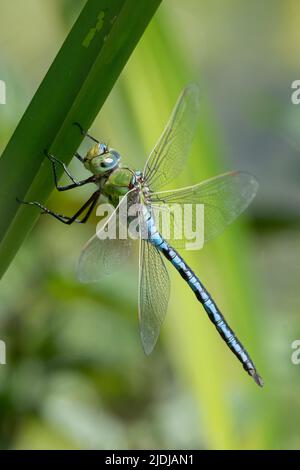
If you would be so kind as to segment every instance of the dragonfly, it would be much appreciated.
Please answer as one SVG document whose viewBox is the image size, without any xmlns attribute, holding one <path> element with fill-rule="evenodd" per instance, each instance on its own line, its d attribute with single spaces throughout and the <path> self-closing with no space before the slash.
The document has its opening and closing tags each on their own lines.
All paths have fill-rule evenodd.
<svg viewBox="0 0 300 470">
<path fill-rule="evenodd" d="M 231 328 L 212 297 L 199 278 L 178 251 L 183 245 L 176 239 L 167 240 L 158 229 L 154 215 L 155 209 L 168 211 L 171 204 L 190 205 L 202 204 L 204 208 L 204 231 L 203 235 L 205 243 L 217 236 L 246 209 L 256 194 L 258 187 L 257 180 L 252 175 L 242 172 L 231 172 L 220 175 L 191 186 L 173 190 L 165 189 L 180 173 L 186 164 L 196 130 L 200 109 L 200 92 L 198 84 L 192 83 L 185 87 L 178 99 L 167 125 L 145 163 L 143 170 L 134 170 L 121 164 L 121 155 L 114 149 L 101 142 L 84 130 L 79 123 L 75 123 L 79 128 L 82 135 L 92 140 L 93 144 L 83 158 L 77 151 L 75 155 L 92 175 L 79 182 L 73 177 L 64 163 L 46 151 L 45 154 L 51 163 L 56 187 L 59 191 L 65 191 L 88 184 L 96 184 L 97 188 L 91 196 L 75 214 L 70 217 L 55 212 L 36 201 L 18 201 L 23 203 L 38 206 L 44 214 L 49 214 L 65 224 L 70 225 L 75 222 L 83 223 L 87 221 L 101 196 L 105 196 L 113 208 L 112 213 L 83 248 L 77 265 L 77 274 L 80 282 L 94 282 L 111 273 L 127 259 L 131 252 L 134 237 L 120 237 L 110 238 L 104 235 L 110 222 L 120 226 L 119 217 L 122 207 L 126 204 L 129 208 L 138 203 L 141 208 L 139 215 L 139 280 L 138 311 L 141 340 L 145 354 L 150 355 L 156 343 L 167 311 L 170 294 L 170 281 L 165 260 L 174 267 L 193 292 L 224 341 L 240 362 L 245 370 L 259 386 L 263 386 L 263 381 L 250 356 Z M 72 182 L 65 186 L 58 186 L 57 164 L 61 166 Z M 174 217 L 169 220 L 175 225 Z"/>
</svg>

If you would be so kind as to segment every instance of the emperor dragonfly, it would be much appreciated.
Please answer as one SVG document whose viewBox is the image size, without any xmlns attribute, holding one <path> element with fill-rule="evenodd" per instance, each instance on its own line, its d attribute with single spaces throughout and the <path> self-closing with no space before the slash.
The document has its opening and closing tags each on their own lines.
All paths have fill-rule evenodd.
<svg viewBox="0 0 300 470">
<path fill-rule="evenodd" d="M 88 134 L 78 125 L 82 134 L 93 140 L 94 144 L 83 159 L 77 152 L 75 155 L 93 175 L 77 183 L 64 164 L 53 156 L 46 153 L 51 162 L 56 186 L 60 192 L 90 183 L 97 184 L 97 189 L 83 206 L 71 217 L 55 213 L 38 202 L 22 202 L 40 207 L 43 213 L 50 214 L 62 222 L 69 225 L 74 222 L 85 223 L 88 219 L 100 196 L 104 194 L 114 207 L 114 211 L 111 216 L 83 248 L 78 264 L 78 279 L 83 282 L 97 281 L 104 274 L 108 274 L 124 261 L 129 254 L 132 241 L 130 237 L 113 239 L 103 236 L 108 224 L 113 221 L 118 225 L 118 216 L 124 204 L 130 206 L 138 202 L 142 208 L 139 218 L 140 233 L 139 240 L 139 299 L 138 304 L 141 339 L 145 353 L 150 355 L 155 345 L 167 310 L 170 288 L 170 281 L 163 257 L 172 264 L 192 290 L 221 336 L 249 374 L 259 386 L 264 385 L 251 358 L 226 321 L 213 299 L 196 275 L 183 259 L 176 249 L 182 246 L 174 239 L 171 245 L 157 229 L 153 213 L 154 208 L 163 202 L 167 211 L 170 204 L 203 204 L 205 211 L 204 240 L 206 242 L 220 234 L 249 204 L 255 196 L 258 186 L 256 179 L 247 173 L 237 172 L 226 173 L 189 187 L 173 190 L 161 190 L 179 174 L 185 165 L 195 131 L 199 110 L 199 86 L 191 83 L 181 93 L 166 128 L 149 156 L 142 172 L 121 166 L 119 153 Z M 60 164 L 73 183 L 63 187 L 58 185 L 56 164 Z M 86 209 L 87 213 L 81 220 L 77 219 Z M 142 225 L 147 236 L 142 236 Z"/>
</svg>

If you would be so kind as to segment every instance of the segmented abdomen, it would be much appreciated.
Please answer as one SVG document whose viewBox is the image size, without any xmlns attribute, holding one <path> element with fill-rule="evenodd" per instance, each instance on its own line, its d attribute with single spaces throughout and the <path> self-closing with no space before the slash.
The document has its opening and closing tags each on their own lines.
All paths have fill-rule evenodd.
<svg viewBox="0 0 300 470">
<path fill-rule="evenodd" d="M 248 353 L 229 326 L 225 319 L 210 295 L 199 279 L 186 263 L 176 250 L 172 248 L 156 229 L 153 218 L 149 211 L 145 216 L 148 232 L 149 242 L 153 243 L 160 252 L 169 260 L 193 291 L 199 301 L 202 304 L 210 319 L 215 326 L 217 330 L 229 347 L 237 357 L 242 364 L 244 368 L 253 378 L 258 385 L 263 386 L 262 378 L 259 376 L 253 363 Z"/>
</svg>

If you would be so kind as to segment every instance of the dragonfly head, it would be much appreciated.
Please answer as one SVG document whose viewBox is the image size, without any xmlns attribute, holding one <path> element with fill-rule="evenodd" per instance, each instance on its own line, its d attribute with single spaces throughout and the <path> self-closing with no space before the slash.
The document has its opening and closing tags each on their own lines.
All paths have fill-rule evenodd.
<svg viewBox="0 0 300 470">
<path fill-rule="evenodd" d="M 108 172 L 110 172 L 118 166 L 121 157 L 117 151 L 113 149 L 108 147 L 102 143 L 96 143 L 87 153 L 84 159 L 84 166 L 95 175 L 103 175 Z"/>
</svg>

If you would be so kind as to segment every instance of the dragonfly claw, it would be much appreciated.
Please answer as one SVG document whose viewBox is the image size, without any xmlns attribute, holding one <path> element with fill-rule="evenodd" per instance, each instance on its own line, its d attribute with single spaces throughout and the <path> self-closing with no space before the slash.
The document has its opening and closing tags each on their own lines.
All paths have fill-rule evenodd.
<svg viewBox="0 0 300 470">
<path fill-rule="evenodd" d="M 44 150 L 44 155 L 51 161 L 53 161 L 53 156 L 49 153 L 47 149 Z"/>
<path fill-rule="evenodd" d="M 99 144 L 100 144 L 99 140 L 98 140 L 92 136 L 86 131 L 83 128 L 78 122 L 73 122 L 73 125 L 77 126 L 80 130 L 82 136 L 90 138 L 93 141 Z"/>
<path fill-rule="evenodd" d="M 16 201 L 20 204 L 28 204 L 28 202 L 20 199 L 17 197 L 16 196 Z"/>
<path fill-rule="evenodd" d="M 80 130 L 81 134 L 85 136 L 86 134 L 86 133 L 82 127 L 78 122 L 73 122 L 73 125 L 77 126 Z"/>
</svg>

